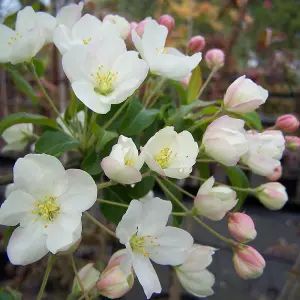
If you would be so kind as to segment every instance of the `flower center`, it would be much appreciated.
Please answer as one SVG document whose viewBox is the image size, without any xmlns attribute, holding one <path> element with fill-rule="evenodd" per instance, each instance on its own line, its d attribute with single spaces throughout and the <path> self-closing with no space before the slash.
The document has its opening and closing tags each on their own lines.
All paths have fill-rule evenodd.
<svg viewBox="0 0 300 300">
<path fill-rule="evenodd" d="M 50 196 L 46 196 L 44 201 L 36 201 L 34 204 L 36 208 L 36 209 L 31 212 L 41 217 L 46 221 L 52 222 L 53 221 L 54 221 L 59 214 L 60 212 L 60 204 L 57 204 L 56 199 L 56 197 Z"/>
<path fill-rule="evenodd" d="M 130 245 L 132 249 L 132 251 L 138 253 L 143 254 L 144 257 L 149 257 L 150 253 L 150 252 L 146 250 L 150 248 L 154 249 L 156 247 L 160 246 L 160 244 L 157 244 L 156 241 L 158 238 L 150 235 L 144 236 L 140 236 L 134 235 L 130 240 Z"/>
<path fill-rule="evenodd" d="M 158 47 L 157 49 L 156 47 L 156 55 L 165 54 L 167 54 L 168 53 L 166 49 L 167 48 L 162 47 Z"/>
<path fill-rule="evenodd" d="M 132 159 L 128 158 L 126 159 L 125 157 L 125 165 L 128 166 L 134 166 L 134 163 Z"/>
<path fill-rule="evenodd" d="M 169 147 L 164 147 L 166 148 L 161 149 L 159 153 L 154 157 L 156 161 L 160 166 L 163 169 L 167 168 L 170 164 L 172 159 L 171 160 L 171 156 L 173 152 Z M 176 154 L 175 155 L 176 157 Z"/>
<path fill-rule="evenodd" d="M 95 73 L 90 74 L 92 78 L 93 78 L 97 85 L 95 88 L 95 91 L 100 94 L 105 95 L 110 94 L 113 90 L 113 88 L 118 76 L 118 72 L 112 72 L 108 70 L 107 71 L 103 71 L 103 65 L 101 65 Z"/>
<path fill-rule="evenodd" d="M 82 40 L 85 46 L 86 45 L 87 45 L 91 42 L 92 38 L 90 37 L 86 39 L 84 39 Z"/>
<path fill-rule="evenodd" d="M 21 37 L 23 36 L 18 33 L 17 33 L 13 36 L 11 36 L 8 42 L 8 45 L 12 45 L 13 43 L 14 42 L 18 40 L 19 38 L 23 38 Z"/>
</svg>

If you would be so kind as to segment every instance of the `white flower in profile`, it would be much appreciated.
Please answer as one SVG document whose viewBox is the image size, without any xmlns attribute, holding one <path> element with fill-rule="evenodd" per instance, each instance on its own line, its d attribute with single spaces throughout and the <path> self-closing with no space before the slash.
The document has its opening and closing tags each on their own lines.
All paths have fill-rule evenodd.
<svg viewBox="0 0 300 300">
<path fill-rule="evenodd" d="M 253 131 L 247 131 L 246 136 L 249 142 L 249 151 L 242 156 L 242 161 L 249 166 L 254 173 L 264 176 L 269 176 L 273 174 L 276 168 L 280 167 L 281 165 L 280 161 L 282 157 L 285 146 L 285 139 L 281 131 L 277 130 L 268 130 L 261 133 Z"/>
<path fill-rule="evenodd" d="M 207 180 L 203 183 L 199 190 L 195 199 L 194 198 L 194 203 L 195 207 L 200 215 L 204 216 L 212 220 L 217 221 L 221 220 L 229 210 L 230 210 L 236 205 L 238 200 L 236 198 L 236 192 L 230 188 L 226 186 L 221 186 L 213 187 L 215 180 L 213 176 Z"/>
<path fill-rule="evenodd" d="M 215 278 L 213 274 L 206 269 L 210 265 L 212 261 L 212 256 L 217 249 L 207 246 L 197 244 L 193 244 L 192 248 L 188 252 L 187 257 L 183 264 L 175 268 L 175 270 L 180 282 L 185 289 L 187 291 L 197 297 L 205 297 L 210 296 L 214 294 L 212 287 L 215 282 Z"/>
<path fill-rule="evenodd" d="M 248 141 L 245 135 L 244 124 L 245 122 L 242 120 L 229 117 L 225 115 L 217 119 L 210 124 L 207 128 L 203 136 L 201 148 L 203 148 L 206 154 L 214 159 L 219 162 L 227 166 L 232 166 L 236 165 L 242 155 L 248 151 Z"/>
<path fill-rule="evenodd" d="M 71 126 L 77 128 L 75 127 L 79 125 L 81 127 L 81 131 L 83 129 L 84 125 L 85 114 L 84 111 L 79 111 L 73 118 L 73 119 L 68 122 Z M 70 131 L 59 117 L 58 118 L 57 116 L 56 121 L 60 126 L 63 130 L 64 132 L 71 136 L 72 136 L 71 132 Z M 62 117 L 65 118 L 65 113 L 61 113 Z M 78 121 L 79 124 L 77 124 L 77 119 Z M 78 131 L 78 128 L 77 129 Z"/>
<path fill-rule="evenodd" d="M 182 179 L 188 177 L 192 170 L 193 165 L 196 163 L 196 159 L 199 151 L 198 146 L 190 132 L 186 131 L 179 133 L 175 132 L 173 127 L 168 126 L 162 129 L 149 139 L 145 146 L 141 148 L 141 155 L 143 155 L 146 163 L 150 169 L 160 174 L 160 175 L 178 179 Z"/>
<path fill-rule="evenodd" d="M 33 133 L 33 125 L 29 123 L 26 123 L 22 124 L 17 124 L 12 126 L 8 128 L 3 132 L 2 137 L 7 144 L 3 147 L 2 152 L 13 151 L 23 151 L 30 141 L 32 137 Z"/>
<path fill-rule="evenodd" d="M 15 26 L 15 30 L 12 29 L 0 23 L 0 34 L 1 38 L 0 47 L 0 63 L 5 63 L 10 62 L 14 64 L 25 62 L 33 58 L 40 50 L 43 46 L 45 41 L 45 34 L 43 29 L 38 24 L 37 15 L 31 7 L 28 6 L 18 12 Z"/>
<path fill-rule="evenodd" d="M 89 14 L 85 14 L 78 22 L 76 22 L 72 28 L 67 27 L 67 26 L 62 24 L 57 27 L 54 32 L 54 43 L 61 53 L 62 54 L 66 53 L 75 45 L 87 45 L 93 40 L 97 39 L 101 40 L 105 37 L 114 36 L 118 37 L 119 33 L 117 27 L 109 22 L 102 22 L 97 18 Z"/>
<path fill-rule="evenodd" d="M 144 31 L 142 39 L 135 30 L 132 30 L 132 40 L 136 48 L 139 52 L 142 58 L 149 63 L 150 71 L 154 74 L 160 75 L 166 78 L 181 81 L 198 65 L 202 58 L 202 54 L 198 52 L 190 57 L 183 54 L 174 48 L 165 47 L 168 30 L 165 26 L 159 24 L 154 20 L 149 20 L 144 27 Z"/>
<path fill-rule="evenodd" d="M 126 212 L 117 227 L 116 234 L 122 244 L 126 245 L 127 253 L 126 257 L 121 263 L 121 270 L 128 276 L 131 271 L 132 266 L 138 279 L 141 284 L 148 299 L 150 298 L 152 294 L 161 292 L 161 286 L 157 275 L 151 263 L 150 259 L 158 264 L 165 265 L 172 265 L 174 266 L 182 264 L 186 259 L 187 251 L 192 247 L 193 239 L 189 233 L 179 228 L 171 227 L 166 225 L 172 209 L 172 205 L 170 201 L 166 201 L 159 198 L 154 198 L 150 200 L 141 202 L 137 200 L 132 200 Z"/>
<path fill-rule="evenodd" d="M 141 181 L 142 177 L 140 170 L 143 166 L 144 162 L 143 158 L 139 155 L 137 148 L 132 139 L 121 135 L 118 140 L 118 144 L 114 145 L 109 156 L 105 157 L 101 162 L 101 166 L 106 176 L 111 179 L 122 184 L 132 184 Z"/>
<path fill-rule="evenodd" d="M 14 181 L 14 191 L 11 192 L 0 208 L 0 224 L 8 226 L 13 226 L 20 225 L 13 233 L 9 241 L 7 248 L 7 254 L 12 264 L 19 265 L 26 265 L 34 262 L 46 255 L 49 251 L 54 254 L 60 251 L 65 251 L 80 239 L 82 228 L 81 217 L 83 212 L 88 209 L 95 203 L 97 196 L 97 187 L 91 176 L 82 170 L 73 169 L 65 170 L 60 161 L 55 157 L 44 154 L 30 154 L 22 158 L 18 159 L 13 169 Z"/>
<path fill-rule="evenodd" d="M 106 15 L 103 20 L 104 22 L 108 22 L 114 25 L 118 32 L 118 34 L 121 38 L 125 40 L 128 36 L 130 33 L 131 26 L 129 22 L 123 17 L 118 15 L 113 15 L 109 14 L 111 15 Z"/>
<path fill-rule="evenodd" d="M 77 97 L 88 107 L 93 111 L 100 114 L 105 114 L 110 110 L 112 104 L 118 104 L 124 101 L 133 94 L 135 90 L 139 87 L 146 77 L 148 72 L 148 66 L 146 62 L 138 58 L 138 53 L 134 51 L 127 51 L 125 43 L 120 37 L 111 37 L 100 40 L 93 41 L 86 46 L 82 45 L 75 46 L 62 57 L 63 68 L 67 76 L 72 84 L 72 88 Z"/>
</svg>

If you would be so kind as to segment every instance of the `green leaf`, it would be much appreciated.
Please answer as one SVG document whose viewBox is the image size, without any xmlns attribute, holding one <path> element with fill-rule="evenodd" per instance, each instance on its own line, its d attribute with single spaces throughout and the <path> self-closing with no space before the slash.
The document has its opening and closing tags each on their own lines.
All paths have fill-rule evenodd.
<svg viewBox="0 0 300 300">
<path fill-rule="evenodd" d="M 210 176 L 210 170 L 209 165 L 208 163 L 198 162 L 197 161 L 196 166 L 198 169 L 200 173 L 200 177 L 206 179 L 208 179 Z"/>
<path fill-rule="evenodd" d="M 28 123 L 43 125 L 45 125 L 56 128 L 58 126 L 56 121 L 43 116 L 41 115 L 21 112 L 19 113 L 7 115 L 4 119 L 0 121 L 0 134 L 2 134 L 4 130 L 15 124 Z"/>
<path fill-rule="evenodd" d="M 237 115 L 241 118 L 246 121 L 246 125 L 251 128 L 252 126 L 260 131 L 264 128 L 263 127 L 260 118 L 257 112 L 248 112 L 250 113 L 241 114 Z"/>
<path fill-rule="evenodd" d="M 236 166 L 232 167 L 225 167 L 226 172 L 232 186 L 246 189 L 249 188 L 249 182 L 247 177 L 243 170 Z M 243 191 L 237 191 L 237 194 L 238 202 L 235 208 L 235 211 L 240 211 L 248 194 L 247 192 Z"/>
<path fill-rule="evenodd" d="M 39 99 L 36 94 L 33 88 L 32 87 L 25 79 L 18 70 L 8 70 L 9 73 L 13 81 L 14 85 L 18 90 L 26 95 L 30 98 L 33 103 L 36 103 L 38 100 Z"/>
<path fill-rule="evenodd" d="M 35 58 L 34 60 L 33 58 L 33 63 L 35 67 L 35 70 L 38 76 L 39 77 L 40 77 L 44 74 L 45 70 L 45 69 L 44 65 L 42 61 Z"/>
<path fill-rule="evenodd" d="M 128 195 L 133 199 L 139 199 L 145 196 L 148 192 L 152 190 L 155 184 L 155 178 L 152 176 L 148 176 L 144 178 L 143 178 L 141 182 L 135 184 L 133 188 L 129 186 L 127 188 L 128 191 Z"/>
<path fill-rule="evenodd" d="M 0 290 L 0 300 L 14 300 L 14 298 L 9 294 L 5 292 Z"/>
<path fill-rule="evenodd" d="M 57 131 L 56 132 L 50 131 L 46 131 L 38 140 L 35 145 L 35 152 L 38 153 L 43 153 L 55 156 L 58 156 L 65 152 L 69 151 L 78 147 L 79 147 L 80 143 L 78 140 L 74 140 L 71 136 L 63 132 Z"/>
<path fill-rule="evenodd" d="M 149 127 L 154 121 L 159 111 L 158 109 L 147 109 L 140 103 L 138 99 L 134 98 L 133 98 L 130 103 L 125 116 L 121 124 L 120 132 L 124 135 L 129 136 L 135 135 L 140 133 L 145 129 Z"/>
<path fill-rule="evenodd" d="M 185 88 L 184 88 L 180 82 L 176 81 L 170 80 L 171 85 L 173 85 L 176 90 L 177 94 L 178 92 L 179 100 L 182 105 L 187 104 L 187 92 Z"/>
<path fill-rule="evenodd" d="M 105 130 L 97 125 L 98 134 L 99 138 L 96 145 L 96 152 L 103 150 L 107 143 L 108 143 L 112 140 L 118 137 L 118 134 L 115 132 Z"/>
<path fill-rule="evenodd" d="M 100 165 L 101 161 L 101 158 L 99 154 L 93 151 L 87 155 L 84 159 L 82 163 L 82 169 L 91 175 L 96 175 L 100 173 L 101 173 L 101 169 Z"/>
<path fill-rule="evenodd" d="M 199 65 L 193 70 L 191 78 L 189 82 L 187 93 L 187 104 L 193 103 L 197 98 L 198 93 L 202 85 L 202 77 Z"/>
</svg>

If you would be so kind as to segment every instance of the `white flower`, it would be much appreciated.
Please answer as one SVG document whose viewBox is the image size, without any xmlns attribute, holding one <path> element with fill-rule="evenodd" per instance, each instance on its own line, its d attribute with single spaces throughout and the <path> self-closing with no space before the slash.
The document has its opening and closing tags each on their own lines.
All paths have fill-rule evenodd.
<svg viewBox="0 0 300 300">
<path fill-rule="evenodd" d="M 203 183 L 199 190 L 195 199 L 194 200 L 194 204 L 199 214 L 208 218 L 212 220 L 217 221 L 221 220 L 229 210 L 230 210 L 235 206 L 237 202 L 236 197 L 236 192 L 231 189 L 231 188 L 224 186 L 213 187 L 215 180 L 213 176 L 207 180 Z"/>
<path fill-rule="evenodd" d="M 126 100 L 137 89 L 147 76 L 148 70 L 148 66 L 146 62 L 138 58 L 138 53 L 134 51 L 126 51 L 125 42 L 120 38 L 116 37 L 112 37 L 102 40 L 92 41 L 88 46 L 80 45 L 75 46 L 63 56 L 63 68 L 72 85 L 75 94 L 83 103 L 93 111 L 102 114 L 107 113 L 110 109 L 112 104 L 117 104 Z"/>
<path fill-rule="evenodd" d="M 113 36 L 117 37 L 119 34 L 116 27 L 109 22 L 102 22 L 94 16 L 86 14 L 71 28 L 69 28 L 65 25 L 60 25 L 55 29 L 53 41 L 56 46 L 62 54 L 67 53 L 73 46 L 78 45 L 88 45 L 91 41 L 96 39 L 100 40 L 106 37 Z"/>
<path fill-rule="evenodd" d="M 85 114 L 84 111 L 79 111 L 75 117 L 71 120 L 70 121 L 69 123 L 72 124 L 72 128 L 73 127 L 78 125 L 82 127 L 80 128 L 83 129 L 84 125 Z M 59 117 L 57 117 L 56 120 L 59 125 L 60 125 L 64 132 L 71 136 L 72 136 L 71 132 L 70 131 Z M 62 117 L 64 118 L 65 113 L 61 113 Z M 77 124 L 77 119 L 79 122 L 79 124 Z"/>
<path fill-rule="evenodd" d="M 280 160 L 282 157 L 283 152 L 285 148 L 285 140 L 283 135 L 281 131 L 275 130 L 268 130 L 260 133 L 253 131 L 248 131 L 246 136 L 249 142 L 249 151 L 242 156 L 242 161 L 249 166 L 254 173 L 264 176 L 269 176 L 273 174 L 276 168 L 280 167 Z"/>
<path fill-rule="evenodd" d="M 118 15 L 106 15 L 103 20 L 104 22 L 108 22 L 115 25 L 116 28 L 121 38 L 125 40 L 128 36 L 130 32 L 131 26 L 130 24 L 125 18 Z"/>
<path fill-rule="evenodd" d="M 139 170 L 141 169 L 144 163 L 143 157 L 139 156 L 137 148 L 132 139 L 121 135 L 118 140 L 117 144 L 113 146 L 112 150 L 109 156 L 105 157 L 101 162 L 101 166 L 106 176 L 111 179 L 117 182 L 124 184 L 132 184 L 141 181 L 142 176 Z"/>
<path fill-rule="evenodd" d="M 153 137 L 149 139 L 146 145 L 142 148 L 141 154 L 145 157 L 145 161 L 150 169 L 164 176 L 179 179 L 187 178 L 192 171 L 192 166 L 196 163 L 196 159 L 199 151 L 198 146 L 190 132 L 184 131 L 178 134 L 173 127 L 168 126 L 157 132 Z"/>
<path fill-rule="evenodd" d="M 245 136 L 244 121 L 237 119 L 232 118 L 228 116 L 222 116 L 211 123 L 207 128 L 203 136 L 202 143 L 202 147 L 204 147 L 205 153 L 217 161 L 227 166 L 232 166 L 236 165 L 242 155 L 248 151 L 248 141 Z"/>
<path fill-rule="evenodd" d="M 25 148 L 28 144 L 32 136 L 33 132 L 33 125 L 28 123 L 24 123 L 26 124 L 17 124 L 12 126 L 8 128 L 3 132 L 2 136 L 4 140 L 4 141 L 8 144 L 3 147 L 2 152 L 13 151 L 21 151 L 25 149 Z"/>
<path fill-rule="evenodd" d="M 216 249 L 211 247 L 194 244 L 189 251 L 186 259 L 183 264 L 175 268 L 176 273 L 183 287 L 190 293 L 198 297 L 205 297 L 210 296 L 214 294 L 212 287 L 214 285 L 215 279 L 214 275 L 206 269 L 210 265 L 212 261 L 212 255 L 215 253 Z"/>
<path fill-rule="evenodd" d="M 156 198 L 155 197 L 153 190 L 150 190 L 146 195 L 141 198 L 137 199 L 142 202 L 144 201 L 148 201 L 154 199 L 152 198 Z"/>
<path fill-rule="evenodd" d="M 142 38 L 140 38 L 136 31 L 132 29 L 132 41 L 143 59 L 146 60 L 150 67 L 150 71 L 155 74 L 171 79 L 179 81 L 183 80 L 199 63 L 202 57 L 201 53 L 196 53 L 190 57 L 184 55 L 174 48 L 165 47 L 168 30 L 165 26 L 159 24 L 154 20 L 149 20 L 144 27 L 144 32 Z"/>
<path fill-rule="evenodd" d="M 4 193 L 5 198 L 9 198 L 7 197 L 16 189 L 14 184 L 12 183 L 11 183 L 7 185 L 5 191 L 5 195 Z"/>
<path fill-rule="evenodd" d="M 95 203 L 97 195 L 97 187 L 94 181 L 90 175 L 83 171 L 74 169 L 65 170 L 62 164 L 57 158 L 44 154 L 30 154 L 22 158 L 18 159 L 13 169 L 14 175 L 14 191 L 10 193 L 8 197 L 2 205 L 0 209 L 0 224 L 8 226 L 15 226 L 21 224 L 13 233 L 9 241 L 7 248 L 7 254 L 12 264 L 19 265 L 26 265 L 34 262 L 46 255 L 49 251 L 54 254 L 60 251 L 66 250 L 80 239 L 82 227 L 81 220 L 82 212 L 88 209 Z"/>
<path fill-rule="evenodd" d="M 116 230 L 116 234 L 122 244 L 126 246 L 127 252 L 127 256 L 121 263 L 121 268 L 125 274 L 130 274 L 131 266 L 133 266 L 135 273 L 143 288 L 148 299 L 152 294 L 161 292 L 161 286 L 156 273 L 151 263 L 150 259 L 158 264 L 165 265 L 178 265 L 183 263 L 186 257 L 187 252 L 191 247 L 193 243 L 193 238 L 189 233 L 179 228 L 166 226 L 169 216 L 172 210 L 172 205 L 170 201 L 161 200 L 159 197 L 142 203 L 137 200 L 132 200 L 127 211 L 118 225 Z"/>
<path fill-rule="evenodd" d="M 224 106 L 226 110 L 239 113 L 244 113 L 251 112 L 257 109 L 260 105 L 264 104 L 267 99 L 268 95 L 268 91 L 264 89 L 260 86 L 255 83 L 250 79 L 249 79 L 244 75 L 235 80 L 228 88 L 224 97 Z"/>
<path fill-rule="evenodd" d="M 14 64 L 25 62 L 29 60 L 35 56 L 40 50 L 44 44 L 45 40 L 45 34 L 43 29 L 38 24 L 37 15 L 31 7 L 28 6 L 18 12 L 15 27 L 15 31 L 6 26 L 0 23 L 0 34 L 1 38 L 0 45 L 0 63 L 5 63 L 10 62 Z"/>
</svg>

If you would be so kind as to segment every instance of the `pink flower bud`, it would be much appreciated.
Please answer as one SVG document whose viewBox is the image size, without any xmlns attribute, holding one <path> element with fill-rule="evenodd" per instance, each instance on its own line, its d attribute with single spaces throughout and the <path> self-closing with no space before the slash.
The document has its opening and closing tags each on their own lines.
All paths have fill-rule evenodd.
<svg viewBox="0 0 300 300">
<path fill-rule="evenodd" d="M 184 79 L 180 81 L 181 83 L 184 87 L 188 87 L 192 74 L 193 73 L 191 73 L 187 75 Z"/>
<path fill-rule="evenodd" d="M 149 21 L 150 20 L 152 19 L 149 17 L 138 23 L 135 29 L 136 33 L 141 37 L 143 36 L 145 24 L 146 25 Z"/>
<path fill-rule="evenodd" d="M 205 59 L 206 62 L 208 67 L 211 69 L 216 68 L 214 69 L 218 69 L 221 68 L 224 64 L 225 59 L 225 55 L 223 51 L 219 49 L 210 49 L 210 50 L 206 52 Z"/>
<path fill-rule="evenodd" d="M 169 33 L 174 29 L 175 25 L 175 21 L 173 17 L 167 14 L 165 14 L 161 16 L 160 17 L 158 21 L 158 23 L 161 25 L 165 25 L 163 26 L 167 27 Z"/>
<path fill-rule="evenodd" d="M 262 274 L 265 267 L 265 261 L 261 254 L 253 248 L 249 246 L 242 246 L 242 248 L 237 250 L 234 255 L 233 260 L 234 267 L 236 272 L 241 278 L 246 279 L 254 279 L 258 277 Z"/>
<path fill-rule="evenodd" d="M 296 136 L 285 136 L 286 149 L 287 148 L 291 150 L 296 151 L 300 149 L 300 138 Z"/>
<path fill-rule="evenodd" d="M 277 167 L 276 167 L 273 173 L 274 174 L 272 174 L 266 177 L 271 181 L 276 181 L 280 179 L 282 175 L 282 166 L 281 165 Z"/>
<path fill-rule="evenodd" d="M 120 265 L 121 261 L 125 258 L 125 250 L 120 250 L 113 255 L 110 260 L 105 270 L 103 271 L 97 284 L 98 289 L 100 294 L 111 299 L 119 298 L 126 294 L 132 287 L 134 282 L 134 276 L 132 271 L 128 276 L 121 271 Z"/>
<path fill-rule="evenodd" d="M 200 52 L 204 49 L 206 42 L 205 44 L 205 40 L 203 36 L 197 35 L 198 36 L 193 36 L 189 41 L 187 45 L 187 49 L 193 53 Z"/>
<path fill-rule="evenodd" d="M 228 224 L 228 228 L 230 233 L 234 238 L 240 242 L 247 242 L 253 240 L 256 236 L 257 234 L 253 220 L 247 215 L 243 213 L 239 213 L 237 212 L 235 213 L 229 213 Z"/>
<path fill-rule="evenodd" d="M 275 125 L 276 129 L 283 130 L 281 131 L 288 132 L 294 132 L 298 129 L 299 125 L 299 121 L 298 120 L 294 115 L 290 114 L 286 114 L 278 118 Z"/>
<path fill-rule="evenodd" d="M 256 195 L 262 204 L 271 210 L 278 210 L 282 208 L 284 206 L 288 199 L 288 195 L 287 195 L 285 187 L 281 184 L 277 182 L 272 182 L 264 184 L 257 188 L 257 192 Z"/>
</svg>

